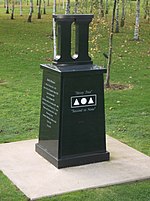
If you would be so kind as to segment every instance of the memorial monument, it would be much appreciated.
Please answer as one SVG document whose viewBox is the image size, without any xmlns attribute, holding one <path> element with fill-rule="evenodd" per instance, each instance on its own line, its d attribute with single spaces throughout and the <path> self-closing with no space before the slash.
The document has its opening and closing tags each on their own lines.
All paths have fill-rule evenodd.
<svg viewBox="0 0 150 201">
<path fill-rule="evenodd" d="M 42 64 L 43 74 L 40 122 L 39 137 L 39 141 L 36 145 L 36 150 L 39 154 L 52 163 L 55 167 L 60 168 L 75 166 L 109 160 L 109 154 L 106 150 L 105 121 L 104 102 L 104 85 L 103 74 L 107 71 L 105 69 L 93 64 L 89 56 L 88 51 L 89 29 L 89 25 L 94 15 L 53 15 L 53 16 L 58 27 L 58 31 L 57 35 L 58 39 L 57 50 L 57 55 L 52 64 Z M 73 22 L 75 25 L 75 51 L 74 55 L 71 55 L 71 30 Z"/>
</svg>

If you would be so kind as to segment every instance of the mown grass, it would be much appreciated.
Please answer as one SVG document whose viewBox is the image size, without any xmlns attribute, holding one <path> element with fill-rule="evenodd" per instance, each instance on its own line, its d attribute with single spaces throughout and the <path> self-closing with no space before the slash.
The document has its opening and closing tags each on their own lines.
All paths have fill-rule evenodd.
<svg viewBox="0 0 150 201">
<path fill-rule="evenodd" d="M 40 106 L 41 80 L 41 75 L 42 73 L 39 67 L 40 63 L 47 62 L 46 60 L 52 55 L 50 44 L 51 42 L 49 38 L 51 33 L 50 20 L 48 16 L 45 17 L 47 18 L 40 21 L 36 20 L 32 24 L 26 22 L 24 18 L 22 18 L 15 20 L 10 20 L 3 18 L 1 25 L 1 40 L 0 44 L 1 52 L 0 56 L 1 74 L 1 95 L 2 93 L 1 104 L 2 109 L 1 112 L 1 135 L 0 142 L 6 142 L 37 137 L 38 133 L 39 114 Z"/>
<path fill-rule="evenodd" d="M 142 182 L 137 182 L 133 184 L 129 184 L 119 185 L 103 188 L 100 188 L 75 192 L 76 193 L 69 193 L 61 196 L 57 196 L 52 198 L 46 198 L 37 200 L 40 201 L 84 201 L 134 201 L 148 201 L 149 197 L 150 191 L 149 192 L 150 183 L 149 181 L 146 181 Z"/>
<path fill-rule="evenodd" d="M 26 196 L 23 195 L 22 192 L 18 191 L 20 190 L 16 188 L 12 182 L 10 182 L 10 181 L 0 170 L 0 201 L 25 201 L 27 200 Z"/>
<path fill-rule="evenodd" d="M 27 10 L 23 11 L 26 13 L 21 18 L 16 10 L 15 20 L 10 20 L 10 15 L 5 15 L 1 6 L 0 13 L 0 96 L 0 105 L 1 109 L 0 126 L 0 143 L 36 138 L 38 137 L 39 120 L 40 110 L 40 100 L 41 90 L 42 72 L 39 67 L 40 63 L 51 63 L 52 54 L 51 25 L 52 20 L 50 15 L 43 15 L 41 21 L 34 15 L 32 23 L 27 23 Z M 125 27 L 121 29 L 119 34 L 114 34 L 113 53 L 113 61 L 111 71 L 111 83 L 120 84 L 130 87 L 123 90 L 105 90 L 106 126 L 108 134 L 144 153 L 150 156 L 150 109 L 149 105 L 150 93 L 149 86 L 150 54 L 149 43 L 150 45 L 149 28 L 147 21 L 141 18 L 140 42 L 132 41 L 134 25 L 134 15 L 130 14 L 126 19 L 126 23 Z M 51 198 L 41 199 L 41 201 L 52 200 L 63 200 L 67 201 L 81 200 L 85 201 L 102 200 L 137 200 L 148 201 L 150 192 L 150 181 L 141 182 L 93 190 L 81 191 Z M 91 44 L 94 63 L 100 65 L 104 64 L 103 52 L 108 52 L 108 38 L 109 34 L 108 30 L 110 21 L 109 18 L 96 23 L 99 31 L 93 34 L 99 33 L 98 39 Z M 16 201 L 21 200 L 27 200 L 27 198 L 21 194 L 19 190 L 15 188 L 0 171 L 0 200 L 12 200 Z M 98 47 L 98 51 L 93 49 Z"/>
<path fill-rule="evenodd" d="M 39 201 L 94 201 L 134 201 L 149 201 L 150 190 L 150 183 L 147 179 L 147 181 L 136 182 L 128 184 L 117 185 L 109 187 L 92 189 L 79 191 L 71 193 L 65 193 L 67 194 L 52 197 L 48 197 L 39 199 L 36 200 Z M 3 201 L 26 201 L 29 199 L 12 184 L 6 176 L 5 177 L 1 171 L 0 173 L 0 200 Z"/>
</svg>

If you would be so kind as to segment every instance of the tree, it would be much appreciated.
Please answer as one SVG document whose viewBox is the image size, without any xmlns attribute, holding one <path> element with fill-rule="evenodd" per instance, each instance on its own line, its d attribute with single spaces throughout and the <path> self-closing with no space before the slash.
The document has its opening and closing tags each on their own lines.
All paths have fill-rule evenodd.
<svg viewBox="0 0 150 201">
<path fill-rule="evenodd" d="M 14 14 L 15 4 L 14 0 L 12 0 L 12 6 L 11 19 L 14 19 Z"/>
<path fill-rule="evenodd" d="M 83 1 L 84 5 L 83 3 L 85 10 L 84 12 L 87 13 L 88 11 L 88 0 L 85 0 Z"/>
<path fill-rule="evenodd" d="M 64 0 L 63 1 L 63 6 L 62 4 L 64 10 L 65 7 L 65 3 Z"/>
<path fill-rule="evenodd" d="M 109 41 L 109 49 L 108 58 L 107 67 L 106 82 L 106 87 L 109 88 L 110 88 L 110 70 L 112 58 L 112 46 L 113 40 L 114 26 L 115 17 L 116 5 L 116 1 L 118 0 L 114 0 L 113 11 L 112 18 L 111 27 Z"/>
<path fill-rule="evenodd" d="M 108 14 L 108 0 L 106 0 L 105 10 L 105 14 Z"/>
<path fill-rule="evenodd" d="M 39 0 L 38 7 L 38 19 L 41 19 L 41 0 Z"/>
<path fill-rule="evenodd" d="M 32 20 L 33 6 L 33 0 L 30 0 L 30 9 L 28 18 L 27 22 L 31 22 Z"/>
<path fill-rule="evenodd" d="M 102 17 L 104 17 L 104 9 L 103 0 L 99 0 L 99 15 Z"/>
<path fill-rule="evenodd" d="M 67 0 L 66 3 L 66 9 L 65 14 L 70 14 L 70 0 Z"/>
<path fill-rule="evenodd" d="M 22 0 L 20 0 L 20 16 L 22 16 Z"/>
<path fill-rule="evenodd" d="M 9 14 L 9 0 L 6 0 L 5 4 L 6 3 L 6 5 L 5 5 L 6 7 L 6 14 Z"/>
<path fill-rule="evenodd" d="M 54 17 L 53 19 L 53 44 L 54 52 L 53 50 L 54 53 L 53 57 L 55 60 L 56 56 L 56 23 Z M 53 0 L 53 15 L 56 14 L 56 0 Z"/>
<path fill-rule="evenodd" d="M 122 11 L 120 25 L 122 27 L 124 27 L 125 21 L 125 0 L 122 0 Z"/>
<path fill-rule="evenodd" d="M 74 13 L 77 14 L 78 12 L 78 8 L 79 4 L 78 0 L 75 0 L 75 4 Z"/>
<path fill-rule="evenodd" d="M 115 32 L 118 33 L 119 33 L 119 0 L 117 0 L 116 3 L 116 27 Z"/>
<path fill-rule="evenodd" d="M 136 40 L 139 40 L 139 27 L 140 13 L 140 0 L 137 0 L 136 7 L 136 18 L 135 25 L 134 34 L 134 38 L 132 39 Z"/>
<path fill-rule="evenodd" d="M 43 2 L 44 5 L 43 14 L 46 14 L 46 4 L 45 0 Z"/>
<path fill-rule="evenodd" d="M 149 1 L 147 0 L 145 0 L 144 5 L 144 13 L 145 11 L 144 15 L 144 19 L 148 19 L 149 22 L 150 18 L 150 12 Z"/>
<path fill-rule="evenodd" d="M 90 0 L 90 13 L 94 12 L 93 11 L 93 0 Z"/>
</svg>

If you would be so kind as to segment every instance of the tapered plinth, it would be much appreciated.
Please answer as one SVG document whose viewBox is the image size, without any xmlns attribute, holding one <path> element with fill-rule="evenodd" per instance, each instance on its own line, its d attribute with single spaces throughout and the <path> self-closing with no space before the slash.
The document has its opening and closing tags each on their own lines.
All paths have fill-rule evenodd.
<svg viewBox="0 0 150 201">
<path fill-rule="evenodd" d="M 39 141 L 36 145 L 36 151 L 55 166 L 59 168 L 74 166 L 109 160 L 109 154 L 106 150 L 105 129 L 104 100 L 103 74 L 106 70 L 93 65 L 72 66 L 63 68 L 64 67 L 57 67 L 53 65 L 41 65 L 43 72 L 42 97 L 41 102 L 40 128 L 39 137 Z"/>
</svg>

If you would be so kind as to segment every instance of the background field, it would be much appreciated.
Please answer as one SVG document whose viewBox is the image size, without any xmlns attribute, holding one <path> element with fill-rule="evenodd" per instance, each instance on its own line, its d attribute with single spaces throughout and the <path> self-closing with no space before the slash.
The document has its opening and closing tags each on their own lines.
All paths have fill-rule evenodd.
<svg viewBox="0 0 150 201">
<path fill-rule="evenodd" d="M 51 63 L 53 55 L 53 50 L 51 37 L 52 29 L 52 18 L 50 12 L 52 8 L 49 8 L 47 15 L 42 15 L 42 19 L 38 21 L 36 13 L 34 13 L 32 23 L 27 23 L 28 9 L 24 7 L 24 14 L 21 18 L 19 15 L 19 6 L 15 13 L 15 20 L 10 20 L 10 14 L 6 15 L 2 4 L 0 4 L 0 96 L 0 107 L 1 111 L 0 120 L 0 143 L 5 143 L 20 140 L 32 139 L 38 137 L 39 120 L 40 110 L 40 104 L 42 73 L 40 67 L 40 63 Z M 141 15 L 140 28 L 140 41 L 133 41 L 133 35 L 135 16 L 134 12 L 127 15 L 125 27 L 120 29 L 120 33 L 114 34 L 113 51 L 113 59 L 111 73 L 111 83 L 125 86 L 124 90 L 117 90 L 109 89 L 105 90 L 106 127 L 107 134 L 112 136 L 140 151 L 150 156 L 150 86 L 150 51 L 149 47 L 150 41 L 150 30 L 148 22 Z M 147 201 L 150 194 L 150 181 L 136 183 L 106 188 L 78 192 L 52 198 L 41 200 L 62 200 L 69 201 L 80 200 L 84 201 L 101 200 L 132 200 Z M 110 22 L 110 14 L 109 16 L 99 20 L 95 19 L 91 29 L 90 43 L 90 53 L 95 64 L 104 65 L 105 61 L 102 53 L 108 51 L 108 42 Z M 12 201 L 27 200 L 7 179 L 0 171 L 0 201 L 7 200 Z M 134 9 L 135 2 L 131 2 Z M 95 40 L 95 35 L 98 38 Z"/>
</svg>

